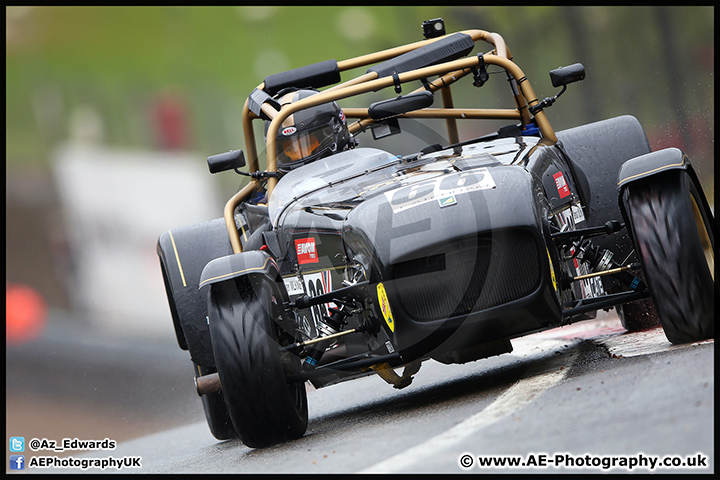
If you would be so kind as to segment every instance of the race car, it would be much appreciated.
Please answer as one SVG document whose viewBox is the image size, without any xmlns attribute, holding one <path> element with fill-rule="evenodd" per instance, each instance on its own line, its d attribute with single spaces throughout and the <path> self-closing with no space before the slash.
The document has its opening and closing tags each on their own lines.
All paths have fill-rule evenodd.
<svg viewBox="0 0 720 480">
<path fill-rule="evenodd" d="M 714 337 L 714 243 L 716 223 L 691 161 L 676 147 L 652 152 L 642 127 L 633 116 L 623 116 L 554 132 L 545 112 L 572 83 L 585 79 L 585 68 L 578 63 L 549 72 L 556 95 L 540 100 L 499 34 L 475 29 L 446 34 L 442 18 L 423 22 L 424 40 L 342 61 L 328 60 L 269 76 L 249 94 L 242 111 L 245 148 L 207 157 L 210 173 L 234 171 L 246 180 L 225 206 L 223 217 L 161 233 L 157 247 L 178 346 L 188 351 L 196 370 L 195 381 L 212 435 L 221 440 L 238 437 L 249 447 L 265 447 L 303 437 L 308 423 L 306 381 L 318 388 L 374 374 L 396 388 L 408 387 L 424 360 L 460 364 L 510 352 L 514 338 L 594 317 L 598 310 L 615 308 L 628 331 L 661 325 L 670 343 L 693 342 Z M 451 87 L 480 88 L 493 77 L 508 84 L 509 108 L 455 107 Z M 444 143 L 429 142 L 436 137 L 405 131 L 425 119 L 443 119 L 447 130 Z M 484 122 L 498 119 L 504 124 L 493 133 L 461 139 L 458 122 Z M 376 145 L 389 140 L 403 147 L 418 139 L 427 143 L 412 153 L 389 151 Z M 264 149 L 256 147 L 256 132 L 265 140 Z M 489 52 L 474 51 L 476 44 L 489 45 Z"/>
</svg>

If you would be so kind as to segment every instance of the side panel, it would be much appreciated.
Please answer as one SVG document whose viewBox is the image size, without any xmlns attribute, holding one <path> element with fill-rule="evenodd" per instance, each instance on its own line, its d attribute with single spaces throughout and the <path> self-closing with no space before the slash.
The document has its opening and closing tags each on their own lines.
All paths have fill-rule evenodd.
<svg viewBox="0 0 720 480">
<path fill-rule="evenodd" d="M 202 295 L 198 290 L 201 273 L 206 264 L 215 258 L 231 254 L 232 250 L 224 220 L 220 218 L 206 222 L 167 231 L 160 235 L 157 246 L 157 250 L 166 284 L 168 300 L 180 346 L 188 350 L 194 362 L 205 367 L 215 367 L 206 319 L 207 313 L 206 295 Z"/>
</svg>

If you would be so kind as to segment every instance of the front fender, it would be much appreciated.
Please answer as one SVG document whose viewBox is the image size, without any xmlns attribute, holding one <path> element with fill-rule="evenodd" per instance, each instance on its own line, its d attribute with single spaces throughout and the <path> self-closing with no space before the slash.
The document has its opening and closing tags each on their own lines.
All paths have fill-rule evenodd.
<svg viewBox="0 0 720 480">
<path fill-rule="evenodd" d="M 630 159 L 623 163 L 618 173 L 617 189 L 619 206 L 623 216 L 627 222 L 627 215 L 623 199 L 625 190 L 633 183 L 672 171 L 686 171 L 699 190 L 702 191 L 701 184 L 693 167 L 685 153 L 674 147 L 652 152 Z M 703 195 L 703 208 L 710 211 L 705 195 Z"/>
<path fill-rule="evenodd" d="M 210 285 L 242 277 L 249 277 L 254 280 L 263 280 L 269 282 L 273 289 L 274 294 L 284 303 L 289 303 L 289 301 L 279 267 L 276 262 L 268 253 L 258 250 L 239 253 L 217 258 L 207 263 L 201 274 L 198 289 L 202 289 Z"/>
<path fill-rule="evenodd" d="M 673 169 L 692 170 L 687 157 L 682 151 L 676 148 L 669 148 L 649 153 L 631 159 L 626 161 L 622 164 L 618 174 L 617 188 L 620 191 L 630 183 Z M 690 173 L 694 176 L 694 172 Z"/>
<path fill-rule="evenodd" d="M 639 181 L 649 179 L 655 176 L 664 176 L 674 172 L 679 174 L 685 170 L 701 193 L 702 187 L 695 171 L 686 154 L 677 148 L 667 148 L 637 157 L 624 162 L 618 174 L 618 203 L 624 219 L 627 225 L 631 225 L 625 204 L 626 192 L 630 186 Z M 701 195 L 702 208 L 707 212 L 711 211 L 705 194 Z M 630 234 L 635 235 L 630 228 Z"/>
</svg>

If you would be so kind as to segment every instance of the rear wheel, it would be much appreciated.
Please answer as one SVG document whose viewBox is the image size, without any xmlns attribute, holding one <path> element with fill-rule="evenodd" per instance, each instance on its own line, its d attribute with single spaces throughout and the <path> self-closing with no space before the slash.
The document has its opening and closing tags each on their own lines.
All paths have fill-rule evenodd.
<svg viewBox="0 0 720 480">
<path fill-rule="evenodd" d="M 714 337 L 714 296 L 716 289 L 714 278 L 714 223 L 711 213 L 704 206 L 702 194 L 686 171 L 674 171 L 645 179 L 629 186 L 623 195 L 626 209 L 632 225 L 635 242 L 661 323 L 669 341 L 673 343 L 687 343 Z"/>
<path fill-rule="evenodd" d="M 632 332 L 647 330 L 661 326 L 655 306 L 652 299 L 647 298 L 636 302 L 620 305 L 616 307 L 617 313 L 622 325 L 627 331 Z"/>
<path fill-rule="evenodd" d="M 274 321 L 273 302 L 270 286 L 265 281 L 251 282 L 247 277 L 211 285 L 208 308 L 212 346 L 225 400 L 230 417 L 243 443 L 251 447 L 266 447 L 301 437 L 306 432 L 308 417 L 307 399 L 304 382 L 287 383 L 286 374 L 300 371 L 300 358 L 281 352 L 279 343 L 289 343 L 291 339 L 285 338 Z"/>
</svg>

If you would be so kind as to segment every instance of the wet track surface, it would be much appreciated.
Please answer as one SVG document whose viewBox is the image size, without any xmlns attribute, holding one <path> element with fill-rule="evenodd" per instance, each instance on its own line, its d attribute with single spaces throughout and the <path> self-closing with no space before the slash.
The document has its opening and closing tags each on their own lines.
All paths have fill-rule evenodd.
<svg viewBox="0 0 720 480">
<path fill-rule="evenodd" d="M 201 404 L 193 389 L 192 370 L 188 354 L 178 348 L 171 331 L 166 339 L 131 339 L 92 331 L 79 325 L 75 319 L 59 316 L 50 318 L 47 331 L 41 338 L 19 346 L 7 345 L 6 353 L 6 443 L 10 436 L 56 439 L 69 438 L 100 439 L 109 438 L 122 441 L 194 421 L 204 420 Z"/>
<path fill-rule="evenodd" d="M 148 352 L 146 344 L 125 345 L 83 340 L 81 349 L 74 339 L 46 341 L 41 352 L 29 346 L 8 349 L 8 436 L 22 435 L 29 438 L 112 438 L 120 443 L 114 451 L 57 453 L 72 457 L 141 456 L 142 468 L 121 471 L 150 473 L 431 472 L 536 472 L 627 473 L 628 468 L 529 466 L 513 468 L 478 467 L 478 456 L 539 455 L 570 455 L 615 456 L 707 456 L 708 468 L 681 470 L 706 474 L 714 471 L 714 340 L 683 346 L 670 346 L 660 329 L 626 334 L 615 316 L 604 315 L 597 319 L 515 340 L 513 353 L 461 365 L 443 365 L 433 361 L 425 362 L 410 387 L 397 391 L 375 376 L 307 392 L 311 417 L 307 434 L 297 441 L 264 450 L 251 450 L 236 440 L 218 442 L 208 432 L 198 397 L 194 394 L 188 357 L 172 343 L 160 344 Z M 667 473 L 678 470 L 637 468 L 633 471 Z M 474 460 L 467 469 L 459 463 L 466 453 Z M 25 452 L 28 457 L 49 452 Z"/>
</svg>

